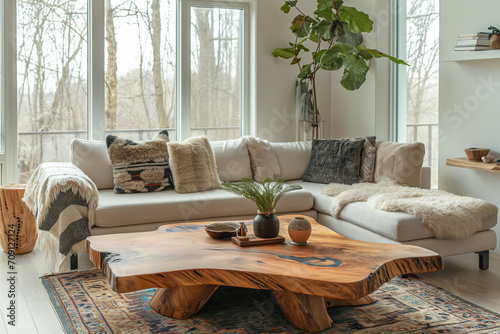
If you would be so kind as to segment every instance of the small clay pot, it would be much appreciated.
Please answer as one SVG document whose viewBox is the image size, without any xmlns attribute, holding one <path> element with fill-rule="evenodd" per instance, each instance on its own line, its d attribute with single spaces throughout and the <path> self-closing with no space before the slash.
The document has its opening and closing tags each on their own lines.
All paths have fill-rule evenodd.
<svg viewBox="0 0 500 334">
<path fill-rule="evenodd" d="M 297 244 L 302 244 L 306 243 L 311 234 L 311 224 L 306 218 L 302 217 L 295 217 L 291 219 L 288 228 L 288 232 L 293 242 Z"/>
<path fill-rule="evenodd" d="M 496 34 L 493 34 L 491 38 L 489 40 L 489 45 L 491 49 L 500 49 L 500 35 Z"/>
</svg>

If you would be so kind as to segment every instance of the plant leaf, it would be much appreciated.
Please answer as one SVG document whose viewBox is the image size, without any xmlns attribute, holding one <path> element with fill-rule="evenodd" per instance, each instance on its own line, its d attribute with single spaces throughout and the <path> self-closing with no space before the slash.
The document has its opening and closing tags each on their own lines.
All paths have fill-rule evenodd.
<svg viewBox="0 0 500 334">
<path fill-rule="evenodd" d="M 317 52 L 318 53 L 313 53 L 315 63 L 319 63 L 322 56 L 327 50 L 328 49 L 323 49 Z"/>
<path fill-rule="evenodd" d="M 352 91 L 355 90 L 359 89 L 366 80 L 366 72 L 363 74 L 357 74 L 351 73 L 346 70 L 345 70 L 342 78 L 341 81 L 342 86 L 348 90 Z"/>
<path fill-rule="evenodd" d="M 346 44 L 340 44 L 340 43 L 334 45 L 325 52 L 321 59 L 321 63 L 327 64 L 332 62 L 339 57 L 353 54 L 354 50 L 354 47 L 350 45 Z"/>
<path fill-rule="evenodd" d="M 339 57 L 333 60 L 329 63 L 324 63 L 320 62 L 319 64 L 322 69 L 330 71 L 334 71 L 340 69 L 343 65 L 343 59 Z"/>
<path fill-rule="evenodd" d="M 294 19 L 291 24 L 291 29 L 293 33 L 299 37 L 304 37 L 309 35 L 311 23 L 314 22 L 309 18 L 303 15 L 297 15 Z"/>
<path fill-rule="evenodd" d="M 367 53 L 375 57 L 375 58 L 379 58 L 383 57 L 387 58 L 393 62 L 397 64 L 399 64 L 409 66 L 409 64 L 405 62 L 405 61 L 389 55 L 375 49 L 368 49 L 364 48 L 366 49 L 361 49 L 361 52 Z"/>
<path fill-rule="evenodd" d="M 329 9 L 327 9 L 317 10 L 313 13 L 317 16 L 324 19 L 329 22 L 336 20 L 336 17 L 334 13 L 331 8 Z"/>
<path fill-rule="evenodd" d="M 311 70 L 311 68 L 312 64 L 307 64 L 309 65 L 304 66 L 301 70 L 298 76 L 298 78 L 302 79 L 308 76 L 312 73 Z"/>
<path fill-rule="evenodd" d="M 291 7 L 293 7 L 297 4 L 297 0 L 289 0 L 291 1 L 286 1 L 284 5 L 280 8 L 283 12 L 288 14 L 290 11 Z"/>
<path fill-rule="evenodd" d="M 362 74 L 367 72 L 369 67 L 366 61 L 362 56 L 356 55 L 348 55 L 350 56 L 346 56 L 343 60 L 343 64 L 345 68 L 346 71 L 352 74 Z"/>
<path fill-rule="evenodd" d="M 348 25 L 346 23 L 342 22 L 343 34 L 339 34 L 339 41 L 340 43 L 347 44 L 355 46 L 361 45 L 363 41 L 363 37 L 362 34 L 356 34 L 351 31 L 348 29 Z"/>
<path fill-rule="evenodd" d="M 272 55 L 276 58 L 280 57 L 281 58 L 288 59 L 294 57 L 295 57 L 294 49 L 292 48 L 275 48 L 277 49 L 273 50 Z"/>
<path fill-rule="evenodd" d="M 354 33 L 359 34 L 363 32 L 367 32 L 368 33 L 372 31 L 373 27 L 373 22 L 368 15 L 360 11 L 353 7 L 343 6 L 339 8 L 339 14 L 341 21 L 347 23 L 349 30 Z"/>
<path fill-rule="evenodd" d="M 333 5 L 332 0 L 317 0 L 317 11 L 321 11 L 328 10 L 332 11 L 333 7 Z"/>
<path fill-rule="evenodd" d="M 319 36 L 318 36 L 313 32 L 311 32 L 309 36 L 309 38 L 312 42 L 317 43 L 319 43 Z"/>
<path fill-rule="evenodd" d="M 334 37 L 331 30 L 332 26 L 332 23 L 324 20 L 323 20 L 312 26 L 312 30 L 319 36 L 326 40 L 329 40 Z"/>
</svg>

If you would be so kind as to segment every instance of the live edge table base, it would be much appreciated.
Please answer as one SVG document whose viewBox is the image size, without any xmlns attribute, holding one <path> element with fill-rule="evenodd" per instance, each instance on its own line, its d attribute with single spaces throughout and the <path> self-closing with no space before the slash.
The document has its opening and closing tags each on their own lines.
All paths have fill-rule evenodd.
<svg viewBox="0 0 500 334">
<path fill-rule="evenodd" d="M 357 306 L 370 304 L 376 301 L 370 296 L 366 296 L 357 300 L 352 301 L 326 298 L 319 296 L 307 295 L 298 293 L 274 290 L 273 294 L 284 315 L 291 324 L 300 329 L 311 332 L 317 332 L 325 330 L 331 327 L 332 321 L 327 311 L 327 307 L 338 306 Z M 177 319 L 186 319 L 197 313 L 204 305 L 218 288 L 216 285 L 199 285 L 195 286 L 170 288 L 158 288 L 150 301 L 150 306 L 159 313 L 165 316 Z"/>
</svg>

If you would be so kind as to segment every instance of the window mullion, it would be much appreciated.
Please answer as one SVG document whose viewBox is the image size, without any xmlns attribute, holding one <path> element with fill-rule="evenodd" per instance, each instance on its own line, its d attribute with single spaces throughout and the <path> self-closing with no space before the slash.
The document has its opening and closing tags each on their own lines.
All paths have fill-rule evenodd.
<svg viewBox="0 0 500 334">
<path fill-rule="evenodd" d="M 88 98 L 88 138 L 95 140 L 104 140 L 105 138 L 105 42 L 105 8 L 104 1 L 100 0 L 89 0 L 88 5 Z"/>
<path fill-rule="evenodd" d="M 1 108 L 2 114 L 2 131 L 3 141 L 2 154 L 0 154 L 0 162 L 2 162 L 4 168 L 2 181 L 5 183 L 17 182 L 18 176 L 18 170 L 17 161 L 18 157 L 17 114 L 17 50 L 16 28 L 17 1 L 3 0 L 2 20 L 3 24 L 1 32 L 2 32 L 1 42 L 2 46 L 2 104 Z"/>
<path fill-rule="evenodd" d="M 191 4 L 187 1 L 178 0 L 177 5 L 178 16 L 177 25 L 177 64 L 176 68 L 177 74 L 177 83 L 176 87 L 177 97 L 176 119 L 177 127 L 177 139 L 182 140 L 186 139 L 190 136 L 191 130 L 191 117 L 190 113 L 191 107 Z"/>
</svg>

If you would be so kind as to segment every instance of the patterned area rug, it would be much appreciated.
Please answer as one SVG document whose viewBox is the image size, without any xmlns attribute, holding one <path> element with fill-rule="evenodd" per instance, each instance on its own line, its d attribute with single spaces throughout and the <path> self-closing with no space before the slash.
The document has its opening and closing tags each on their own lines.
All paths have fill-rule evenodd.
<svg viewBox="0 0 500 334">
<path fill-rule="evenodd" d="M 119 295 L 109 288 L 105 276 L 99 271 L 91 271 L 45 276 L 42 281 L 66 333 L 200 333 L 303 333 L 287 322 L 269 291 L 226 287 L 220 287 L 196 316 L 186 320 L 177 320 L 159 315 L 149 305 L 149 300 L 155 289 L 146 290 Z M 329 313 L 333 321 L 332 327 L 323 333 L 500 333 L 500 315 L 463 300 L 444 290 L 429 284 L 420 279 L 414 277 L 409 279 L 396 278 L 384 285 L 373 294 L 377 302 L 366 306 L 329 308 Z"/>
</svg>

